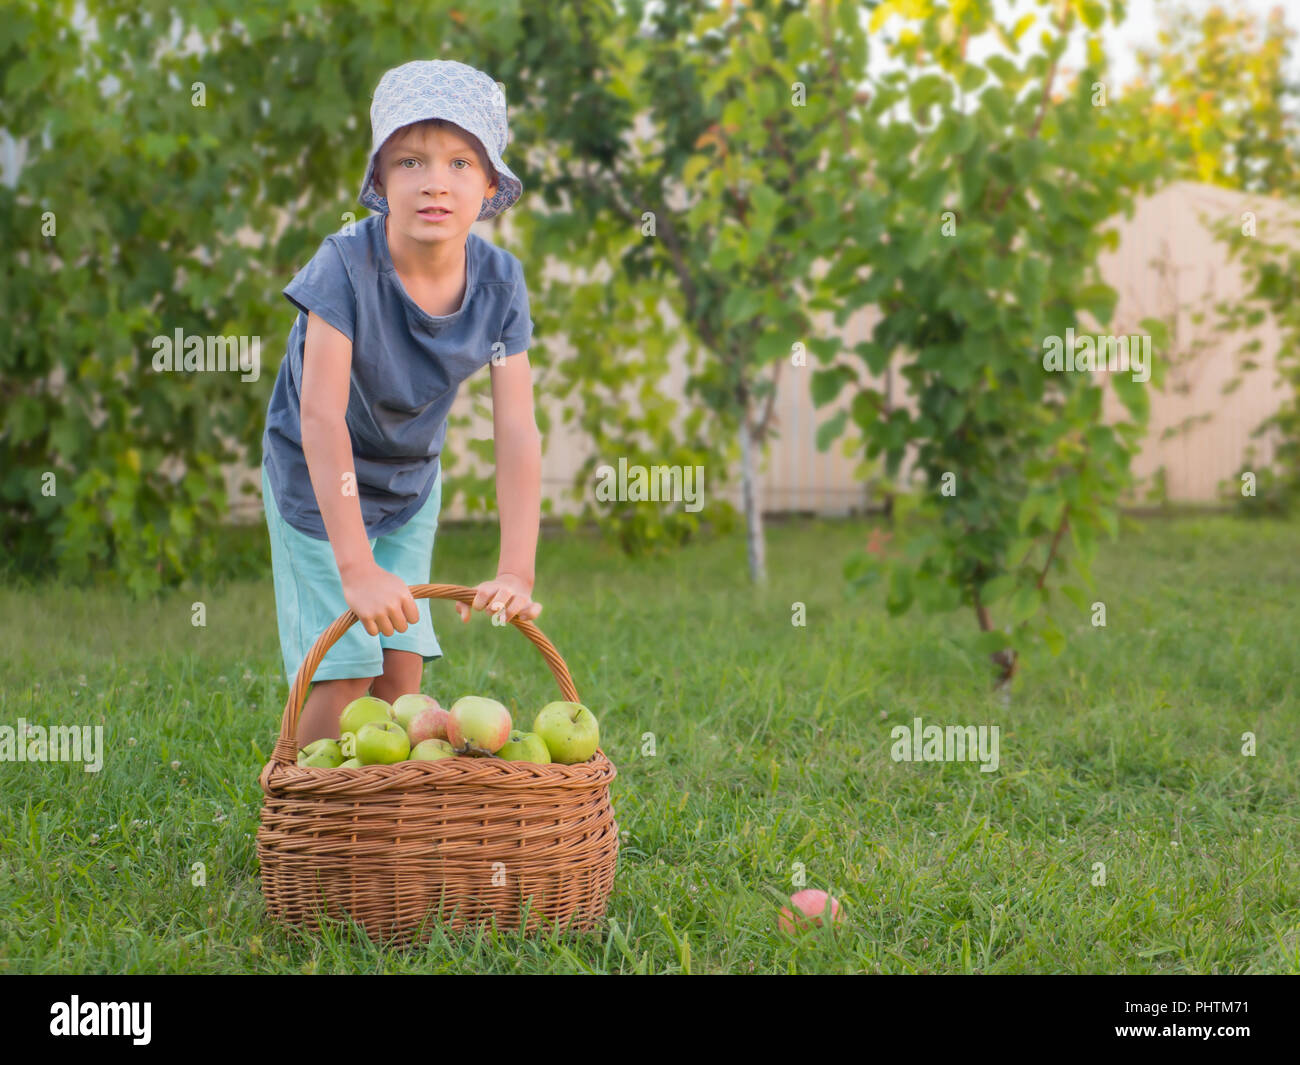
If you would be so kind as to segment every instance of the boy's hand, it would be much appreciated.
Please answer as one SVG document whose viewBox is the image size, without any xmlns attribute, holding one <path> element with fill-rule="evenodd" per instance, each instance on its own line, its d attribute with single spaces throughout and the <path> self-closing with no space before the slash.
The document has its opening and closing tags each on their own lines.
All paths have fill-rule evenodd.
<svg viewBox="0 0 1300 1065">
<path fill-rule="evenodd" d="M 340 573 L 345 601 L 369 634 L 391 636 L 396 632 L 405 632 L 409 625 L 419 621 L 419 610 L 406 582 L 396 575 L 372 562 Z"/>
<path fill-rule="evenodd" d="M 483 582 L 476 586 L 476 596 L 471 606 L 456 600 L 454 604 L 463 622 L 468 622 L 473 610 L 483 610 L 492 614 L 504 612 L 504 620 L 508 622 L 518 615 L 526 620 L 533 620 L 542 612 L 542 605 L 531 600 L 531 583 L 514 574 L 502 572 L 495 579 Z"/>
</svg>

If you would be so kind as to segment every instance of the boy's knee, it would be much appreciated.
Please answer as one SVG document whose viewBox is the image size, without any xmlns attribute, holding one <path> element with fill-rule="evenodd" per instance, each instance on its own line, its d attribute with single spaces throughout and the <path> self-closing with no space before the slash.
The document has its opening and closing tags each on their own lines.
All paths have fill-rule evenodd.
<svg viewBox="0 0 1300 1065">
<path fill-rule="evenodd" d="M 327 691 L 338 692 L 345 696 L 358 697 L 367 693 L 376 678 L 372 677 L 364 677 L 362 678 L 342 678 L 322 680 L 314 683 L 313 687 L 318 687 Z"/>
</svg>

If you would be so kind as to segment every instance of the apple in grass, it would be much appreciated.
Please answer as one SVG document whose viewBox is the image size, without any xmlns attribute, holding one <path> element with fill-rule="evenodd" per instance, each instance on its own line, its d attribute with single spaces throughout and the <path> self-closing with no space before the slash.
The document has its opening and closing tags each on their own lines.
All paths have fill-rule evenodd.
<svg viewBox="0 0 1300 1065">
<path fill-rule="evenodd" d="M 337 740 L 331 739 L 318 739 L 301 749 L 297 757 L 297 764 L 304 767 L 323 768 L 333 768 L 338 766 L 344 761 L 344 755 Z"/>
<path fill-rule="evenodd" d="M 550 764 L 552 760 L 545 742 L 536 734 L 512 729 L 507 742 L 497 753 L 499 758 L 510 761 L 530 762 L 540 764 Z"/>
<path fill-rule="evenodd" d="M 544 742 L 554 763 L 569 765 L 585 762 L 593 756 L 599 745 L 599 732 L 597 720 L 588 708 L 578 702 L 556 701 L 548 704 L 538 713 L 532 729 Z"/>
<path fill-rule="evenodd" d="M 793 933 L 797 927 L 800 931 L 822 925 L 824 915 L 834 925 L 842 924 L 843 920 L 838 900 L 819 889 L 805 889 L 793 894 L 790 900 L 797 913 L 783 907 L 780 912 L 778 923 L 781 932 Z"/>
<path fill-rule="evenodd" d="M 416 717 L 427 710 L 438 708 L 439 704 L 435 698 L 422 693 L 411 693 L 400 696 L 392 705 L 392 718 L 400 724 L 409 734 L 412 722 Z"/>
<path fill-rule="evenodd" d="M 464 696 L 456 701 L 450 709 L 447 724 L 447 738 L 458 754 L 469 753 L 483 755 L 495 754 L 508 740 L 512 725 L 509 712 L 503 704 L 490 698 L 475 696 Z"/>
<path fill-rule="evenodd" d="M 410 752 L 409 739 L 405 731 L 396 721 L 389 720 L 381 722 L 373 722 L 363 725 L 356 735 L 356 757 L 363 765 L 384 764 L 391 764 L 405 760 Z"/>
<path fill-rule="evenodd" d="M 373 696 L 363 696 L 349 703 L 341 713 L 339 724 L 340 734 L 351 732 L 356 734 L 366 723 L 392 721 L 391 706 L 385 701 Z"/>
<path fill-rule="evenodd" d="M 427 739 L 412 747 L 408 760 L 413 761 L 430 761 L 456 757 L 456 751 L 448 741 L 441 739 Z"/>
</svg>

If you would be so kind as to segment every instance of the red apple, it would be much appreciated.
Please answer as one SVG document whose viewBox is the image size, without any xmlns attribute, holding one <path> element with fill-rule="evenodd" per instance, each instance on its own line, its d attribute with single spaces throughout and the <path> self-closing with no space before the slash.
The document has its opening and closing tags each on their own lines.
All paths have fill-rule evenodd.
<svg viewBox="0 0 1300 1065">
<path fill-rule="evenodd" d="M 442 709 L 435 700 L 431 708 L 423 710 L 412 719 L 407 729 L 413 748 L 423 741 L 431 739 L 448 740 L 448 723 L 450 719 L 449 711 Z"/>
<path fill-rule="evenodd" d="M 435 698 L 419 692 L 401 695 L 392 703 L 392 718 L 398 722 L 403 728 L 409 730 L 411 723 L 421 712 L 439 705 Z"/>
<path fill-rule="evenodd" d="M 504 704 L 490 698 L 474 696 L 464 696 L 456 701 L 451 708 L 447 724 L 447 738 L 459 754 L 495 754 L 507 742 L 512 725 L 510 715 Z"/>
<path fill-rule="evenodd" d="M 787 907 L 780 910 L 779 925 L 781 932 L 793 933 L 796 928 L 802 930 L 821 925 L 829 903 L 832 922 L 837 925 L 843 922 L 838 901 L 820 889 L 804 889 L 792 895 L 790 901 L 799 913 L 797 918 Z"/>
</svg>

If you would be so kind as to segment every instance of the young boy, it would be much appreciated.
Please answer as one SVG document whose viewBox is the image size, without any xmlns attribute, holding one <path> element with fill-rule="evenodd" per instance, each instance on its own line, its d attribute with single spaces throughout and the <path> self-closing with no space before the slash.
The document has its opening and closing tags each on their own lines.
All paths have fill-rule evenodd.
<svg viewBox="0 0 1300 1065">
<path fill-rule="evenodd" d="M 426 600 L 416 603 L 407 586 L 429 582 L 441 494 L 441 455 L 448 413 L 463 379 L 490 364 L 501 544 L 497 576 L 478 585 L 472 607 L 455 603 L 464 623 L 475 609 L 534 619 L 542 610 L 531 598 L 540 512 L 540 435 L 535 422 L 527 347 L 533 333 L 526 287 L 519 259 L 469 231 L 474 220 L 492 218 L 518 201 L 523 185 L 500 158 L 508 139 L 505 98 L 491 77 L 457 61 L 415 61 L 385 72 L 371 107 L 372 151 L 358 201 L 378 213 L 327 239 L 283 292 L 299 311 L 273 390 L 263 440 L 263 497 L 271 543 L 279 632 L 286 676 L 291 683 L 311 646 L 326 627 L 349 607 L 359 619 L 322 658 L 299 723 L 298 745 L 337 735 L 341 708 L 367 692 L 389 701 L 419 689 L 424 662 L 441 656 Z"/>
</svg>

